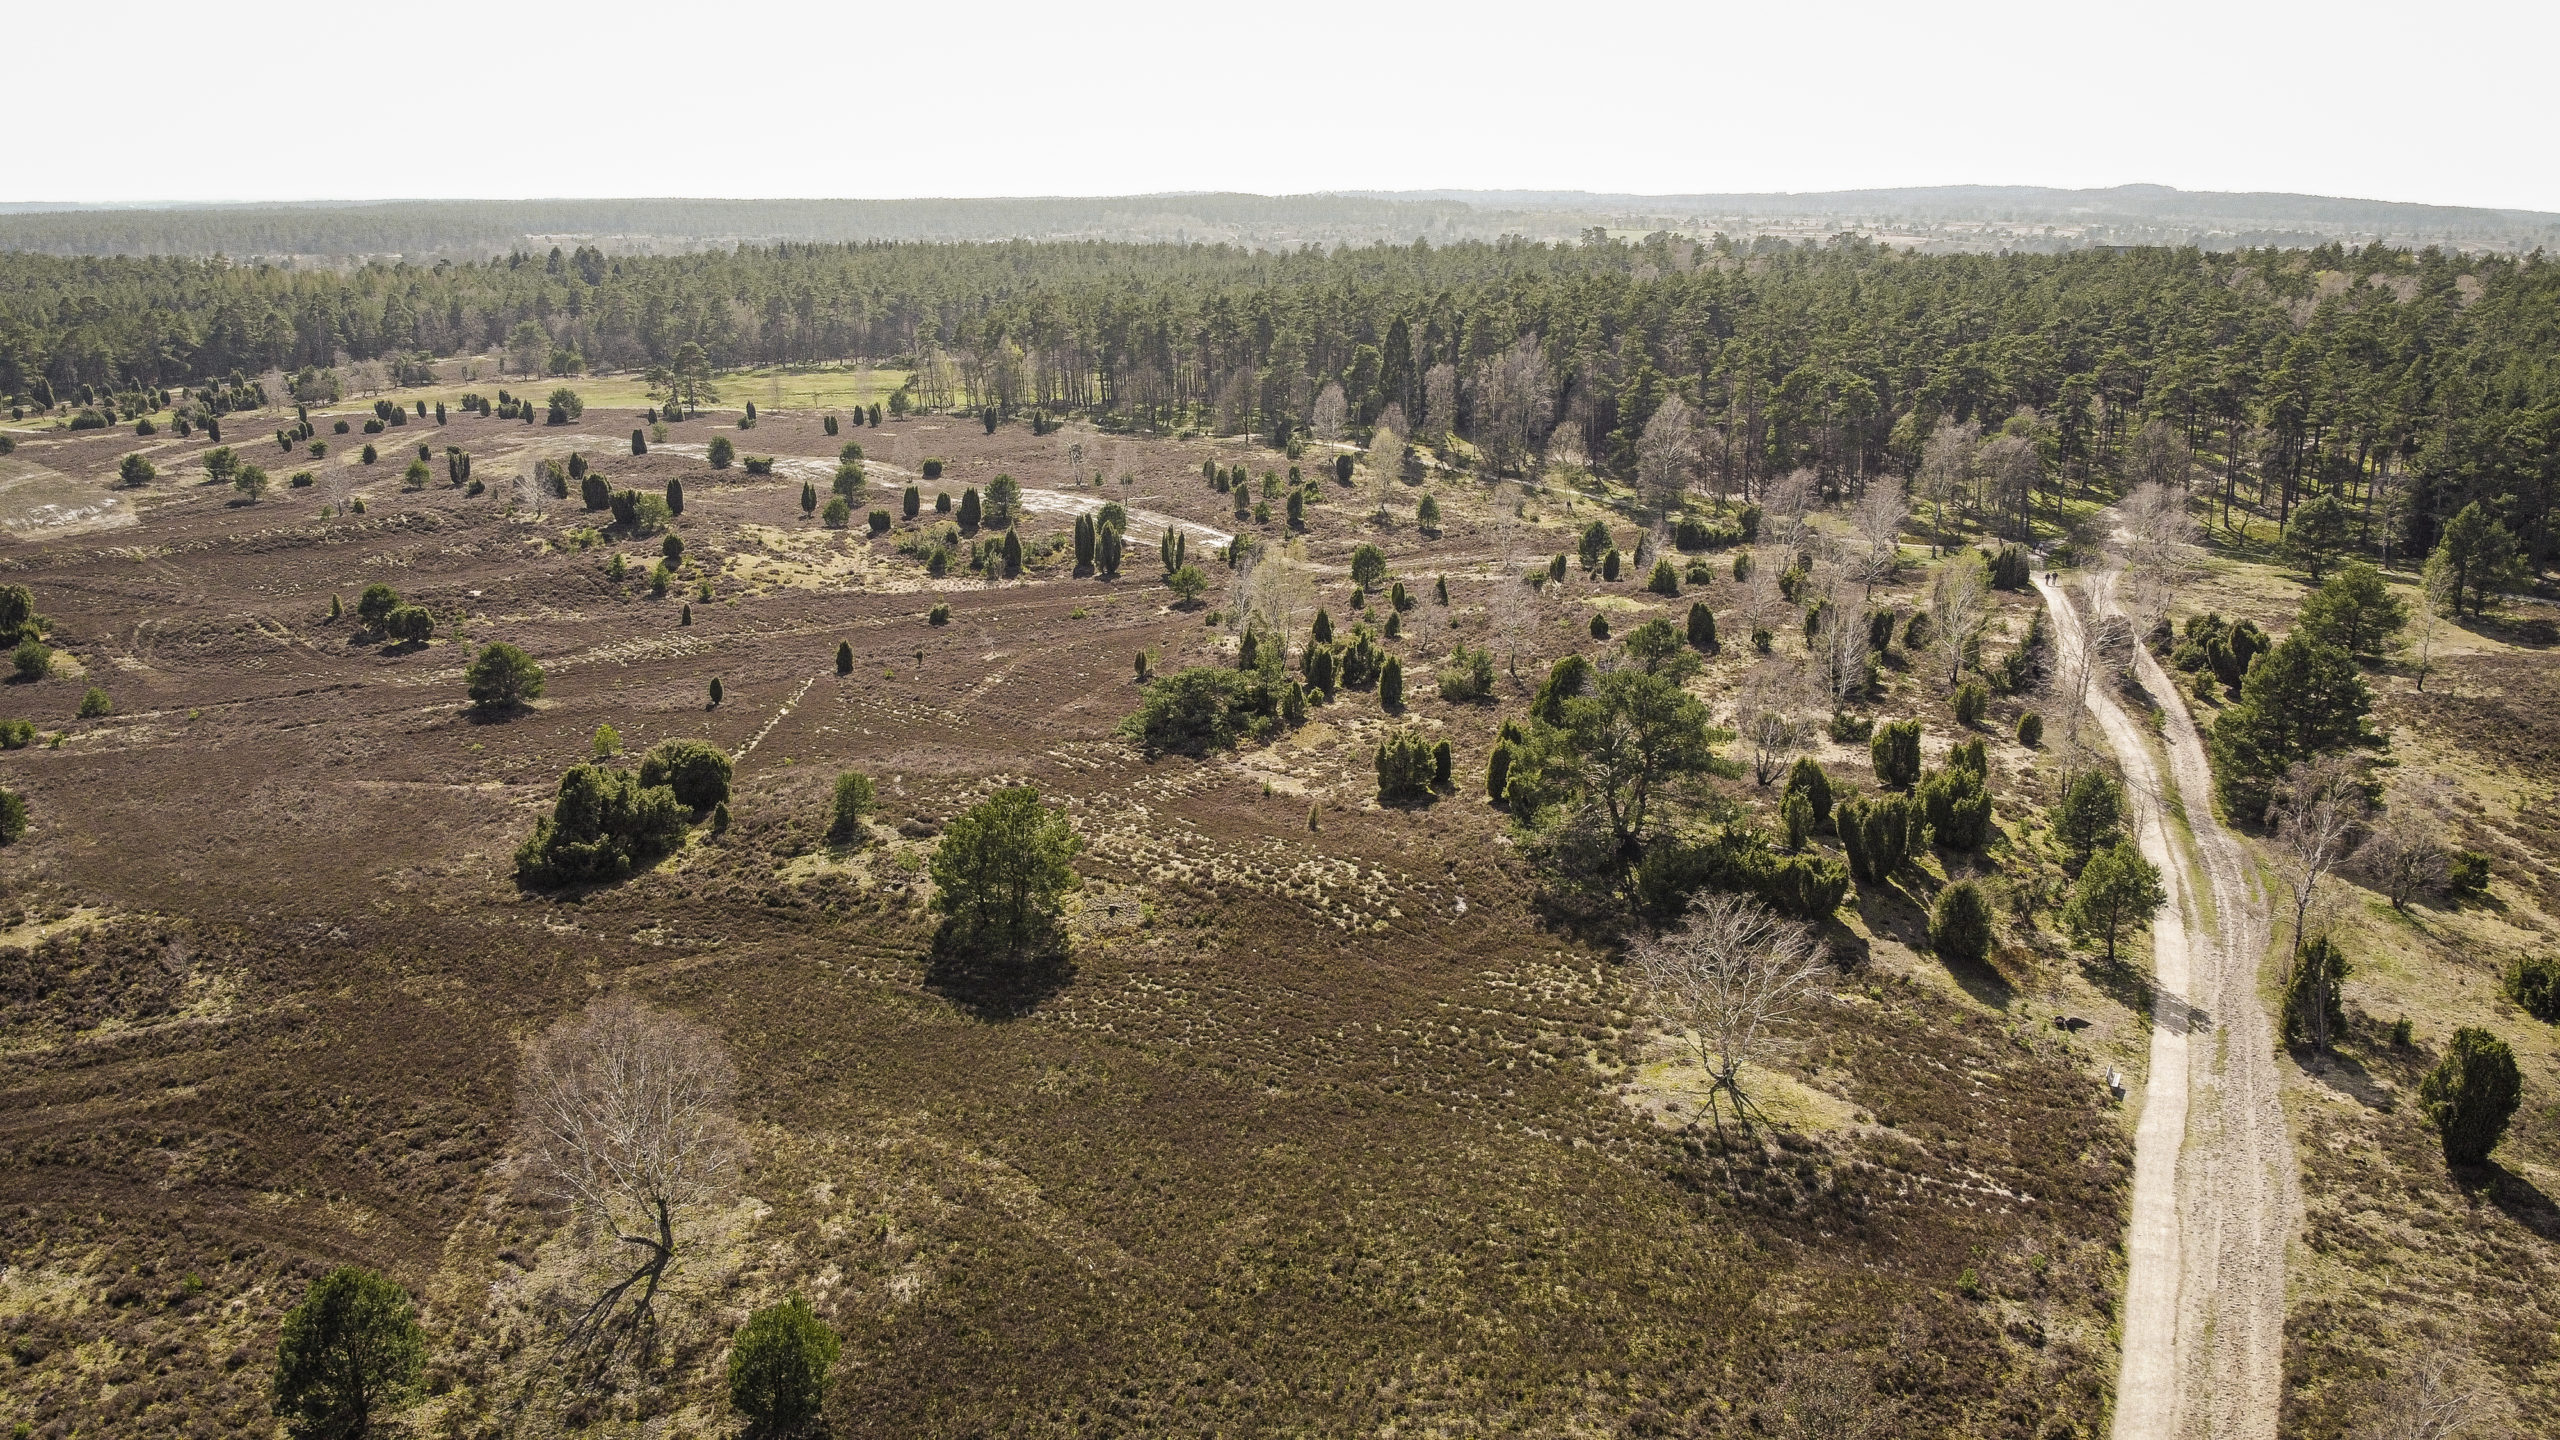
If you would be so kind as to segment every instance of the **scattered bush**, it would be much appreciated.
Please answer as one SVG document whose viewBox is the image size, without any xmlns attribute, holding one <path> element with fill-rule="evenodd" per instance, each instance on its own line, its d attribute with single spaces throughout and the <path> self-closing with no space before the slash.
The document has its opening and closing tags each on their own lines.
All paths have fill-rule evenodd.
<svg viewBox="0 0 2560 1440">
<path fill-rule="evenodd" d="M 1982 849 L 1990 837 L 1993 805 L 1980 772 L 1958 764 L 1934 773 L 1921 783 L 1916 794 L 1939 846 L 1973 853 Z"/>
<path fill-rule="evenodd" d="M 484 710 L 514 709 L 542 696 L 544 685 L 544 670 L 521 648 L 500 641 L 485 646 L 466 670 L 467 695 L 474 705 Z"/>
<path fill-rule="evenodd" d="M 876 806 L 876 793 L 873 781 L 862 772 L 849 770 L 840 773 L 834 787 L 832 815 L 829 833 L 831 839 L 841 841 L 858 839 L 863 834 L 863 822 Z"/>
<path fill-rule="evenodd" d="M 2458 851 L 2446 860 L 2444 888 L 2448 900 L 2457 905 L 2465 901 L 2476 899 L 2486 894 L 2491 873 L 2489 856 L 2475 851 Z"/>
<path fill-rule="evenodd" d="M 1378 781 L 1378 798 L 1383 803 L 1394 804 L 1429 798 L 1437 766 L 1432 746 L 1420 730 L 1408 726 L 1397 729 L 1376 747 L 1375 765 Z"/>
<path fill-rule="evenodd" d="M 343 1266 L 315 1281 L 284 1319 L 272 1380 L 273 1410 L 294 1440 L 335 1440 L 372 1434 L 375 1420 L 415 1395 L 425 1363 L 426 1343 L 408 1295 L 396 1284 L 368 1270 Z"/>
<path fill-rule="evenodd" d="M 85 719 L 103 718 L 112 712 L 112 700 L 104 689 L 92 686 L 86 689 L 77 709 L 76 718 Z"/>
<path fill-rule="evenodd" d="M 1889 795 L 1871 801 L 1853 798 L 1838 806 L 1835 821 L 1851 873 L 1861 884 L 1886 883 L 1922 841 L 1925 820 L 1919 807 L 1905 796 Z"/>
<path fill-rule="evenodd" d="M 2032 749 L 2040 745 L 2044 727 L 2043 717 L 2037 712 L 2029 711 L 2019 716 L 2014 737 L 2021 746 Z"/>
<path fill-rule="evenodd" d="M 799 1296 L 755 1312 L 734 1340 L 729 1363 L 729 1385 L 732 1405 L 765 1434 L 787 1434 L 819 1415 L 831 1370 L 839 1355 L 840 1341 Z M 827 420 L 831 434 L 835 423 L 831 415 Z"/>
<path fill-rule="evenodd" d="M 710 440 L 707 449 L 708 463 L 716 470 L 726 470 L 734 461 L 737 453 L 734 444 L 725 436 L 714 435 Z"/>
<path fill-rule="evenodd" d="M 2547 1023 L 2560 1024 L 2560 957 L 2548 955 L 2518 955 L 2507 967 L 2503 976 L 2503 988 L 2510 999 L 2526 1012 Z"/>
<path fill-rule="evenodd" d="M 1993 915 L 1977 883 L 1967 880 L 1952 883 L 1941 890 L 1930 912 L 1929 937 L 1932 949 L 1945 961 L 1973 965 L 1985 962 L 1993 939 Z"/>
<path fill-rule="evenodd" d="M 12 844 L 23 837 L 29 823 L 27 807 L 22 797 L 7 789 L 0 789 L 0 845 Z"/>
<path fill-rule="evenodd" d="M 1219 666 L 1192 667 L 1148 682 L 1139 707 L 1121 726 L 1121 734 L 1154 752 L 1200 754 L 1227 748 L 1240 740 L 1268 734 L 1278 717 L 1279 699 L 1272 684 L 1257 671 L 1234 670 Z"/>
<path fill-rule="evenodd" d="M 16 676 L 21 680 L 30 682 L 45 679 L 52 673 L 53 650 L 35 638 L 30 636 L 21 640 L 13 652 L 13 665 Z"/>
<path fill-rule="evenodd" d="M 1896 788 L 1906 788 L 1917 783 L 1921 769 L 1921 725 L 1917 719 L 1882 724 L 1877 727 L 1870 743 L 1871 762 L 1879 785 Z"/>
<path fill-rule="evenodd" d="M 1462 643 L 1453 650 L 1450 660 L 1439 669 L 1436 686 L 1442 699 L 1454 702 L 1482 701 L 1493 698 L 1495 681 L 1495 666 L 1489 649 L 1471 649 Z"/>
<path fill-rule="evenodd" d="M 1952 700 L 1952 707 L 1958 724 L 1967 727 L 1978 726 L 1987 712 L 1989 697 L 1987 690 L 1979 682 L 1969 681 L 1957 688 Z"/>
<path fill-rule="evenodd" d="M 1000 790 L 950 823 L 928 865 L 937 889 L 936 905 L 951 918 L 947 938 L 965 949 L 1016 956 L 1042 938 L 1053 925 L 1059 896 L 1078 882 L 1070 863 L 1081 845 L 1064 815 L 1044 805 L 1038 790 L 1025 786 Z"/>
<path fill-rule="evenodd" d="M 702 812 L 729 798 L 733 762 L 725 751 L 702 740 L 678 739 L 661 742 L 644 755 L 638 776 L 643 788 L 667 787 L 678 801 L 692 811 Z"/>
<path fill-rule="evenodd" d="M 645 785 L 629 771 L 584 764 L 571 767 L 562 777 L 552 815 L 540 819 L 516 855 L 518 877 L 530 885 L 553 886 L 595 880 L 618 880 L 679 844 L 687 828 L 683 807 L 669 787 Z"/>
<path fill-rule="evenodd" d="M 2501 1138 L 2521 1099 L 2521 1076 L 2510 1048 L 2490 1032 L 2470 1026 L 2458 1029 L 2439 1064 L 2421 1081 L 2420 1104 L 2438 1131 L 2447 1163 L 2471 1167 L 2485 1163 Z"/>
</svg>

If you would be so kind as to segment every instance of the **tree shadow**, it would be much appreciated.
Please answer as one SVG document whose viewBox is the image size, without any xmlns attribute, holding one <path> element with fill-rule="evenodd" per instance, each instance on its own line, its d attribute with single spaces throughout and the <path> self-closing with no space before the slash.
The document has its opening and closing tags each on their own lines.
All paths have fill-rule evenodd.
<svg viewBox="0 0 2560 1440">
<path fill-rule="evenodd" d="M 2298 1068 L 2314 1083 L 2346 1096 L 2369 1110 L 2390 1111 L 2398 1108 L 2398 1098 L 2357 1055 L 2333 1047 L 2324 1054 L 2306 1043 L 2287 1047 Z"/>
<path fill-rule="evenodd" d="M 2448 1166 L 2448 1175 L 2474 1204 L 2484 1198 L 2509 1217 L 2547 1240 L 2560 1240 L 2560 1207 L 2532 1181 L 2492 1160 L 2478 1166 Z"/>
<path fill-rule="evenodd" d="M 928 957 L 924 981 L 925 989 L 957 1004 L 982 1021 L 1003 1022 L 1023 1018 L 1074 981 L 1077 971 L 1064 936 L 1053 924 L 1024 945 L 1018 954 L 991 953 L 970 943 L 954 919 L 946 918 L 937 930 Z"/>
<path fill-rule="evenodd" d="M 2082 975 L 2095 989 L 2134 1013 L 2147 1016 L 2153 1014 L 2157 992 L 2149 976 L 2137 968 L 2120 962 L 2109 962 L 2102 956 L 2083 956 L 2078 964 Z M 2181 1004 L 2182 1020 L 2185 1007 Z"/>
</svg>

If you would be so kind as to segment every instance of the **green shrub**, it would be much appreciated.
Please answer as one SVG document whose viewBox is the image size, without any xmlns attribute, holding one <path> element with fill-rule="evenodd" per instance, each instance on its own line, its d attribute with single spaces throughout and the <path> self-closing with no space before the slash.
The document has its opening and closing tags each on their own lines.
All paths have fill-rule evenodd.
<svg viewBox="0 0 2560 1440">
<path fill-rule="evenodd" d="M 1987 690 L 1978 682 L 1968 681 L 1957 689 L 1953 697 L 1952 706 L 1958 724 L 1967 727 L 1978 726 L 1987 712 L 1989 696 Z"/>
<path fill-rule="evenodd" d="M 834 495 L 828 499 L 822 513 L 822 523 L 829 529 L 842 529 L 848 527 L 852 508 L 842 495 Z"/>
<path fill-rule="evenodd" d="M 0 845 L 14 843 L 23 836 L 28 825 L 28 811 L 23 799 L 12 791 L 0 788 Z"/>
<path fill-rule="evenodd" d="M 433 613 L 421 606 L 402 605 L 393 609 L 383 620 L 382 629 L 386 637 L 395 643 L 404 645 L 424 644 L 432 638 L 434 623 Z"/>
<path fill-rule="evenodd" d="M 1378 745 L 1375 756 L 1379 801 L 1390 804 L 1428 799 L 1437 767 L 1431 744 L 1420 730 L 1408 726 L 1399 728 Z"/>
<path fill-rule="evenodd" d="M 704 741 L 689 739 L 662 741 L 645 754 L 638 775 L 643 788 L 667 787 L 686 808 L 700 813 L 729 798 L 733 762 L 725 751 Z"/>
<path fill-rule="evenodd" d="M 543 695 L 544 673 L 539 664 L 518 647 L 500 641 L 485 646 L 466 670 L 467 695 L 474 705 L 485 710 L 517 708 Z"/>
<path fill-rule="evenodd" d="M 2086 862 L 2095 851 L 2113 844 L 2119 836 L 2124 817 L 2123 793 L 2115 781 L 2104 773 L 2092 769 L 2074 777 L 2066 789 L 2053 818 L 2054 837 L 2064 845 L 2073 869 Z"/>
<path fill-rule="evenodd" d="M 1610 627 L 1605 614 L 1594 613 L 1589 624 L 1589 633 L 1594 640 L 1605 641 L 1610 637 Z"/>
<path fill-rule="evenodd" d="M 679 844 L 687 828 L 684 808 L 672 790 L 663 785 L 645 785 L 629 771 L 585 764 L 572 766 L 562 777 L 552 815 L 540 819 L 516 855 L 517 874 L 525 883 L 542 886 L 620 879 Z"/>
<path fill-rule="evenodd" d="M 734 444 L 725 436 L 714 435 L 710 440 L 707 449 L 708 463 L 716 470 L 727 469 L 733 462 L 737 453 Z"/>
<path fill-rule="evenodd" d="M 1886 883 L 1921 842 L 1925 820 L 1920 808 L 1905 796 L 1887 795 L 1871 801 L 1853 798 L 1837 806 L 1835 822 L 1852 875 L 1862 884 Z"/>
<path fill-rule="evenodd" d="M 1993 914 L 1979 886 L 1971 880 L 1952 883 L 1941 890 L 1930 912 L 1929 937 L 1932 948 L 1943 960 L 1977 966 L 1987 958 L 1993 938 Z"/>
<path fill-rule="evenodd" d="M 1921 773 L 1921 725 L 1917 719 L 1879 724 L 1870 743 L 1871 762 L 1879 785 L 1900 788 L 1916 785 Z"/>
<path fill-rule="evenodd" d="M 2447 859 L 2444 888 L 2448 899 L 2455 903 L 2478 898 L 2486 893 L 2491 874 L 2489 856 L 2475 851 L 2459 851 Z"/>
<path fill-rule="evenodd" d="M 24 719 L 0 720 L 0 749 L 22 749 L 32 743 L 36 733 L 33 723 Z"/>
<path fill-rule="evenodd" d="M 1790 769 L 1783 791 L 1786 796 L 1801 795 L 1807 800 L 1812 829 L 1818 830 L 1830 827 L 1834 803 L 1834 792 L 1826 771 L 1812 756 L 1799 756 Z"/>
<path fill-rule="evenodd" d="M 112 713 L 112 702 L 108 693 L 101 688 L 92 686 L 86 690 L 78 706 L 76 719 L 102 718 Z"/>
<path fill-rule="evenodd" d="M 1928 775 L 1915 792 L 1939 846 L 1969 852 L 1981 850 L 1989 838 L 1993 807 L 1980 773 L 1957 765 Z"/>
<path fill-rule="evenodd" d="M 272 1381 L 272 1410 L 295 1440 L 335 1440 L 372 1434 L 375 1420 L 415 1395 L 426 1358 L 426 1344 L 408 1295 L 396 1284 L 368 1270 L 342 1266 L 313 1283 L 284 1319 Z"/>
<path fill-rule="evenodd" d="M 2468 1166 L 2484 1164 L 2501 1138 L 2521 1099 L 2521 1076 L 2509 1046 L 2485 1030 L 2465 1026 L 2456 1032 L 2441 1061 L 2421 1082 L 2420 1105 L 2438 1131 L 2447 1163 Z"/>
<path fill-rule="evenodd" d="M 1454 649 L 1449 661 L 1440 668 L 1437 677 L 1438 692 L 1444 700 L 1455 702 L 1479 701 L 1493 698 L 1496 668 L 1489 649 L 1471 649 L 1462 643 Z"/>
<path fill-rule="evenodd" d="M 2038 712 L 2028 711 L 2020 716 L 2016 728 L 2016 740 L 2021 746 L 2032 749 L 2040 745 L 2044 727 L 2043 717 Z"/>
<path fill-rule="evenodd" d="M 928 616 L 929 623 L 936 626 L 947 625 L 952 614 L 948 602 L 938 602 L 931 609 Z"/>
<path fill-rule="evenodd" d="M 35 681 L 47 678 L 52 672 L 53 650 L 31 635 L 20 641 L 13 654 L 13 664 L 16 675 L 23 681 Z"/>
<path fill-rule="evenodd" d="M 2547 1023 L 2560 1024 L 2560 957 L 2548 955 L 2519 955 L 2510 962 L 2503 976 L 2503 986 L 2508 997 L 2528 1013 Z"/>
<path fill-rule="evenodd" d="M 1785 836 L 1785 848 L 1790 854 L 1804 851 L 1813 831 L 1814 821 L 1814 808 L 1805 794 L 1790 791 L 1783 796 L 1779 809 Z"/>
<path fill-rule="evenodd" d="M 834 786 L 832 817 L 829 833 L 831 839 L 845 841 L 859 838 L 863 834 L 862 823 L 876 806 L 876 792 L 872 780 L 862 772 L 849 770 L 840 773 Z"/>
<path fill-rule="evenodd" d="M 1390 656 L 1385 662 L 1379 681 L 1379 692 L 1382 708 L 1392 712 L 1402 708 L 1403 696 L 1403 674 L 1401 658 Z"/>
<path fill-rule="evenodd" d="M 1121 734 L 1154 752 L 1198 754 L 1227 748 L 1241 740 L 1267 734 L 1277 718 L 1278 698 L 1273 687 L 1259 672 L 1204 666 L 1188 668 L 1147 682 L 1138 710 L 1121 723 Z"/>
<path fill-rule="evenodd" d="M 731 1404 L 765 1434 L 785 1434 L 815 1418 L 822 1407 L 830 1370 L 839 1356 L 840 1342 L 799 1297 L 754 1312 L 733 1342 L 729 1365 Z"/>
<path fill-rule="evenodd" d="M 2286 1045 L 2307 1044 L 2324 1051 L 2345 1031 L 2347 1020 L 2343 1004 L 2342 983 L 2351 970 L 2344 952 L 2326 935 L 2314 937 L 2297 955 L 2286 985 L 2281 1018 L 2282 1039 Z"/>
<path fill-rule="evenodd" d="M 1713 653 L 1719 648 L 1714 617 L 1703 601 L 1693 603 L 1688 612 L 1686 630 L 1687 641 L 1693 648 L 1706 653 Z"/>
<path fill-rule="evenodd" d="M 1658 559 L 1652 568 L 1646 587 L 1648 592 L 1668 596 L 1675 596 L 1680 593 L 1678 573 L 1668 559 Z"/>
</svg>

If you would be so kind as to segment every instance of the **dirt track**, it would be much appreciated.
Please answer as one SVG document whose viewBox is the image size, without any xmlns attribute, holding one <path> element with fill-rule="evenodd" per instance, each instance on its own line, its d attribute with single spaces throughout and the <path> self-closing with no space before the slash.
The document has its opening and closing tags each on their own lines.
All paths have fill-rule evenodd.
<svg viewBox="0 0 2560 1440">
<path fill-rule="evenodd" d="M 2199 735 L 2168 677 L 2147 650 L 2137 650 L 2136 676 L 2163 711 L 2160 733 L 2170 774 L 2165 787 L 2153 749 L 2110 691 L 2094 688 L 2089 703 L 2123 768 L 2144 854 L 2161 868 L 2169 900 L 2154 924 L 2156 986 L 2149 1090 L 2138 1127 L 2121 1368 L 2113 1434 L 2121 1440 L 2190 1435 L 2272 1437 L 2276 1432 L 2282 1363 L 2286 1246 L 2300 1208 L 2295 1164 L 2278 1101 L 2271 1035 L 2257 996 L 2257 967 L 2268 940 L 2266 905 L 2239 844 L 2212 811 L 2210 772 Z M 2080 616 L 2057 587 L 2039 580 L 2067 653 L 2086 643 Z M 2091 577 L 2090 602 L 2101 615 L 2115 609 L 2113 572 Z M 2184 844 L 2171 823 L 2186 821 Z"/>
</svg>

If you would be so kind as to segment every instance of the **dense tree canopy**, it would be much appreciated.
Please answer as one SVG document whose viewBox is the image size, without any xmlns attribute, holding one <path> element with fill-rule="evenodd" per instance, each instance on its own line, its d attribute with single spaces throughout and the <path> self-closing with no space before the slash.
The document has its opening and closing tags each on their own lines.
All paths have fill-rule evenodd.
<svg viewBox="0 0 2560 1440">
<path fill-rule="evenodd" d="M 2155 418 L 2195 457 L 2197 486 L 2257 485 L 2279 514 L 2324 493 L 2352 509 L 2357 543 L 2414 555 L 2473 500 L 2502 520 L 2537 566 L 2553 556 L 2549 501 L 2560 480 L 2560 269 L 2548 261 L 2340 247 L 2219 254 L 2169 249 L 1923 257 L 1861 242 L 1697 246 L 1658 235 L 1639 242 L 1493 243 L 1262 252 L 1219 246 L 1064 243 L 794 245 L 662 255 L 303 270 L 211 260 L 0 255 L 0 389 L 16 396 L 196 384 L 314 366 L 502 348 L 528 322 L 593 367 L 666 368 L 691 347 L 714 366 L 895 355 L 917 367 L 916 403 L 1158 411 L 1200 405 L 1237 430 L 1305 422 L 1326 385 L 1340 384 L 1356 431 L 1393 406 L 1432 419 L 1429 377 L 1445 364 L 1461 383 L 1445 396 L 1458 432 L 1505 446 L 1569 425 L 1595 460 L 1634 474 L 1637 442 L 1665 400 L 1682 400 L 1707 474 L 1736 490 L 1803 465 L 1851 482 L 1888 464 L 1909 471 L 1941 419 L 1999 428 L 2028 406 L 2047 484 L 2123 470 L 2132 440 Z"/>
</svg>

